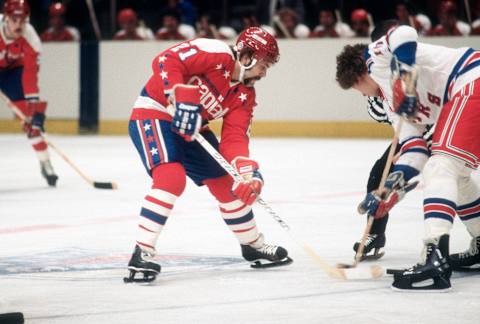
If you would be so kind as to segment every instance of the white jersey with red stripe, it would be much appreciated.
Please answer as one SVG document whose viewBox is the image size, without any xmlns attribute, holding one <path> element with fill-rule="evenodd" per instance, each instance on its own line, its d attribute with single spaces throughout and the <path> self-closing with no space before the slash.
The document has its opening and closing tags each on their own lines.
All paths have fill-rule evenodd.
<svg viewBox="0 0 480 324">
<path fill-rule="evenodd" d="M 392 111 L 393 103 L 393 96 L 391 84 L 392 73 L 391 68 L 391 62 L 394 55 L 408 57 L 408 54 L 414 54 L 413 61 L 418 71 L 417 89 L 419 108 L 415 123 L 405 123 L 399 135 L 399 140 L 406 149 L 405 143 L 411 141 L 411 146 L 416 147 L 413 151 L 407 152 L 402 149 L 402 153 L 413 153 L 411 154 L 402 154 L 396 164 L 406 164 L 420 171 L 428 157 L 428 153 L 421 154 L 424 145 L 420 139 L 425 129 L 425 125 L 434 124 L 437 120 L 443 106 L 459 91 L 467 84 L 480 77 L 480 52 L 466 47 L 456 49 L 417 42 L 418 34 L 411 26 L 400 26 L 390 30 L 387 34 L 369 45 L 365 55 L 369 76 L 380 86 L 383 96 L 390 107 L 386 111 L 390 120 L 396 125 L 400 117 Z"/>
<path fill-rule="evenodd" d="M 23 35 L 16 39 L 10 39 L 5 36 L 5 23 L 3 15 L 0 15 L 0 71 L 23 66 L 24 70 L 23 71 L 22 82 L 24 95 L 27 99 L 31 98 L 33 99 L 38 98 L 39 89 L 38 88 L 38 69 L 39 71 L 38 59 L 41 49 L 41 41 L 34 29 L 29 23 L 26 24 Z"/>
</svg>

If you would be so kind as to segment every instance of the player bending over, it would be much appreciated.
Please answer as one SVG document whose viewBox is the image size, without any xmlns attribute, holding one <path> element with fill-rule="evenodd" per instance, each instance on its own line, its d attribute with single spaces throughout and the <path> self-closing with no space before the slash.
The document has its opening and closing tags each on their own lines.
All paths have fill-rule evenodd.
<svg viewBox="0 0 480 324">
<path fill-rule="evenodd" d="M 389 217 L 388 212 L 380 217 L 375 217 L 372 226 L 366 240 L 362 255 L 360 260 L 375 260 L 381 258 L 384 254 L 384 249 L 386 242 L 386 237 L 385 233 Z M 367 111 L 371 118 L 380 123 L 392 124 L 385 109 L 389 102 L 383 103 L 383 98 L 379 97 L 367 97 Z M 378 189 L 388 157 L 390 144 L 383 154 L 374 164 L 370 172 L 367 184 L 367 198 L 369 193 Z M 398 26 L 398 20 L 391 19 L 379 22 L 371 34 L 372 43 L 384 35 L 393 27 Z M 427 125 L 423 134 L 425 140 L 430 153 L 432 137 L 434 129 L 433 125 Z M 358 209 L 360 213 L 364 214 L 368 211 L 364 206 L 368 199 L 361 201 Z M 353 249 L 356 253 L 360 245 L 360 240 L 353 244 Z M 400 151 L 401 145 L 396 145 L 396 154 Z M 389 173 L 392 171 L 390 167 Z"/>
<path fill-rule="evenodd" d="M 480 188 L 471 178 L 471 171 L 478 167 L 480 152 L 480 111 L 476 108 L 480 103 L 480 53 L 470 48 L 454 49 L 417 42 L 417 32 L 409 26 L 400 26 L 393 29 L 385 36 L 367 46 L 360 44 L 353 46 L 347 45 L 337 59 L 337 79 L 343 89 L 353 88 L 365 95 L 384 97 L 392 111 L 386 109 L 394 125 L 402 118 L 407 118 L 398 138 L 402 144 L 400 155 L 385 183 L 385 190 L 379 195 L 373 193 L 368 196 L 368 212 L 372 215 L 384 214 L 403 197 L 410 185 L 408 181 L 415 176 L 425 167 L 423 174 L 425 184 L 424 193 L 425 247 L 423 260 L 409 269 L 401 270 L 394 274 L 393 288 L 401 290 L 444 290 L 450 288 L 451 269 L 480 262 L 479 242 L 480 230 L 480 213 L 476 212 L 480 206 Z M 472 247 L 466 252 L 449 256 L 449 234 L 455 214 L 459 215 L 472 237 Z M 433 139 L 431 157 L 422 135 L 426 124 L 436 123 Z M 432 279 L 434 284 L 425 284 Z"/>
<path fill-rule="evenodd" d="M 135 249 L 128 265 L 130 276 L 126 281 L 153 281 L 162 267 L 153 261 L 157 239 L 169 216 L 177 198 L 184 192 L 187 176 L 200 186 L 205 185 L 218 202 L 221 215 L 229 228 L 240 242 L 243 257 L 260 267 L 282 265 L 290 263 L 287 251 L 282 247 L 265 243 L 263 235 L 258 230 L 251 207 L 263 187 L 263 180 L 259 170 L 259 164 L 249 155 L 249 131 L 255 105 L 255 82 L 265 77 L 269 68 L 279 60 L 279 51 L 276 40 L 262 28 L 252 27 L 242 32 L 233 48 L 218 40 L 200 38 L 180 43 L 157 55 L 152 62 L 153 73 L 134 105 L 129 125 L 129 133 L 153 182 L 143 201 L 140 214 Z M 245 179 L 237 184 L 202 147 L 195 139 L 198 132 L 226 158 Z M 208 125 L 208 121 L 223 118 L 220 144 Z M 134 278 L 137 272 L 143 273 L 144 278 Z"/>
<path fill-rule="evenodd" d="M 47 103 L 39 100 L 38 75 L 39 67 L 38 63 L 41 46 L 40 40 L 34 29 L 28 22 L 30 8 L 26 0 L 5 0 L 3 10 L 3 16 L 0 14 L 0 50 L 3 54 L 0 58 L 0 89 L 23 113 L 27 118 L 24 122 L 23 127 L 40 162 L 42 175 L 47 181 L 49 186 L 55 186 L 58 178 L 54 171 L 50 161 L 47 145 L 42 136 L 44 129 L 45 112 Z"/>
</svg>

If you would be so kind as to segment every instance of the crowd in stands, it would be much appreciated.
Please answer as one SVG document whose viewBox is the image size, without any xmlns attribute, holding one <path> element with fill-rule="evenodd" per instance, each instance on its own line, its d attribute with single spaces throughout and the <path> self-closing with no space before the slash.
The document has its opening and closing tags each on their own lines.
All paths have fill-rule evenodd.
<svg viewBox="0 0 480 324">
<path fill-rule="evenodd" d="M 383 7 L 374 5 L 380 1 L 351 1 L 351 8 L 336 7 L 337 1 L 305 0 L 212 1 L 177 0 L 159 1 L 138 0 L 134 1 L 115 1 L 118 6 L 115 15 L 115 22 L 108 23 L 112 8 L 109 1 L 97 0 L 92 8 L 101 28 L 101 38 L 105 40 L 182 40 L 198 37 L 225 39 L 233 39 L 242 29 L 252 26 L 261 26 L 277 38 L 302 38 L 368 37 L 376 22 L 385 19 L 396 19 L 399 23 L 412 26 L 423 36 L 457 36 L 480 35 L 480 0 L 461 1 L 457 0 L 419 1 L 397 0 L 388 1 L 392 9 L 390 14 L 381 11 Z M 85 3 L 85 1 L 65 0 L 42 0 L 48 11 L 48 19 L 37 16 L 36 23 L 47 25 L 41 30 L 33 23 L 41 35 L 42 41 L 80 41 L 81 35 L 86 39 L 91 39 L 87 25 L 92 25 L 92 12 L 85 8 L 78 9 L 78 2 Z M 90 18 L 78 24 L 78 16 Z M 66 24 L 71 21 L 71 25 Z"/>
</svg>

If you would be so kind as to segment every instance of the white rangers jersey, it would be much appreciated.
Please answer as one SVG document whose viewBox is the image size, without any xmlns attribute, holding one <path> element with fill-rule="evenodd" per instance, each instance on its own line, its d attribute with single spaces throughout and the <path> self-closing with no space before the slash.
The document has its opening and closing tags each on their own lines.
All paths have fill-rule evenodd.
<svg viewBox="0 0 480 324">
<path fill-rule="evenodd" d="M 369 75 L 380 87 L 384 98 L 390 107 L 386 111 L 390 120 L 396 125 L 400 117 L 392 111 L 393 103 L 393 96 L 391 82 L 391 62 L 394 54 L 400 62 L 410 65 L 415 64 L 418 70 L 417 90 L 419 107 L 416 123 L 405 122 L 399 135 L 400 142 L 407 148 L 402 154 L 396 165 L 403 164 L 414 168 L 418 171 L 422 169 L 428 157 L 428 151 L 422 148 L 425 144 L 420 141 L 426 125 L 435 123 L 444 104 L 450 100 L 463 86 L 480 77 L 480 53 L 466 47 L 456 49 L 417 42 L 418 35 L 415 29 L 409 26 L 400 26 L 391 30 L 384 36 L 369 45 L 365 55 L 365 59 Z M 409 152 L 408 147 L 413 147 Z"/>
</svg>

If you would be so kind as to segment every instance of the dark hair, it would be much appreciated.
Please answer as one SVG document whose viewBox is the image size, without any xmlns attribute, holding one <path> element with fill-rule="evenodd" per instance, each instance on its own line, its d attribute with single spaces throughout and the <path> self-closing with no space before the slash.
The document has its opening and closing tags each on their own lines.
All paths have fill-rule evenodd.
<svg viewBox="0 0 480 324">
<path fill-rule="evenodd" d="M 364 53 L 368 46 L 365 44 L 357 44 L 355 45 L 346 45 L 341 53 L 336 57 L 337 65 L 336 80 L 343 89 L 349 89 L 355 84 L 356 84 L 360 77 L 367 73 L 367 69 L 364 57 Z"/>
<path fill-rule="evenodd" d="M 372 41 L 373 42 L 377 40 L 383 36 L 393 27 L 399 25 L 399 21 L 395 19 L 387 19 L 389 20 L 384 20 L 377 23 L 374 29 L 371 33 L 370 37 Z"/>
</svg>

